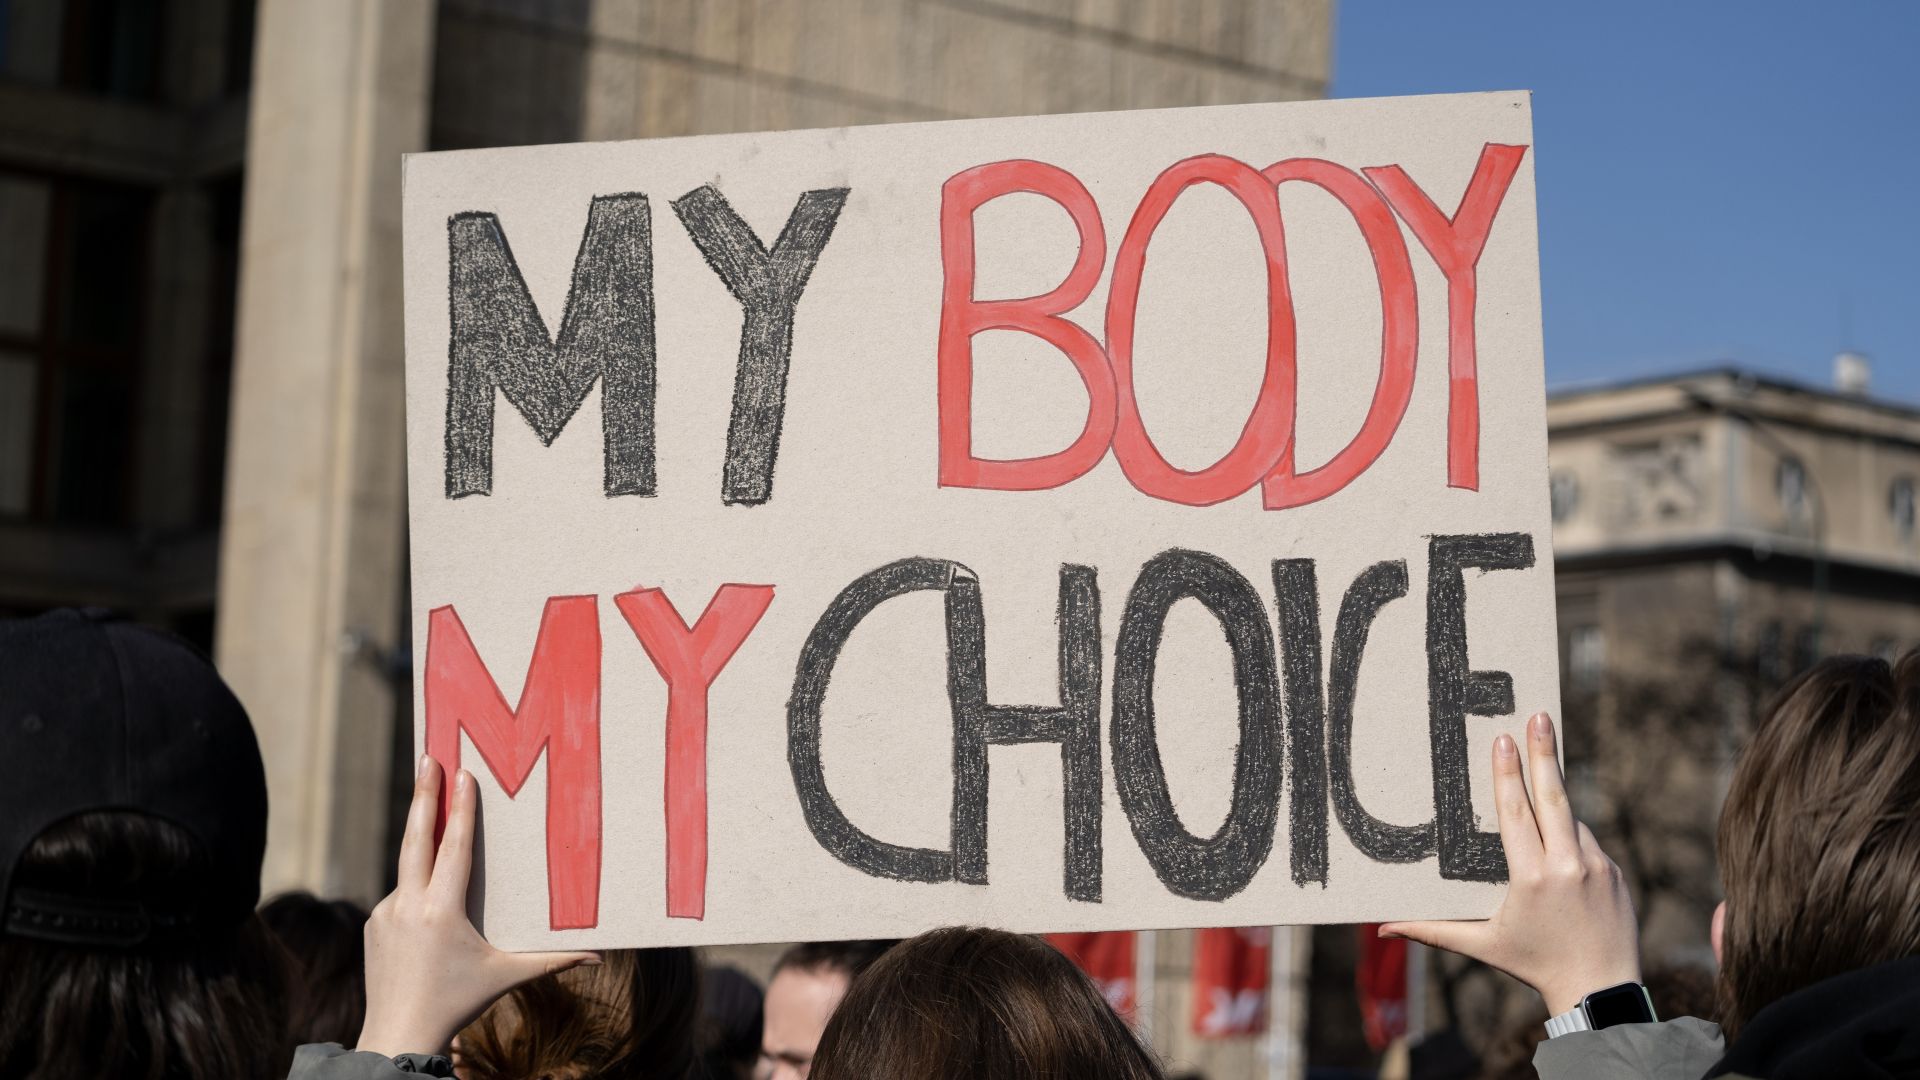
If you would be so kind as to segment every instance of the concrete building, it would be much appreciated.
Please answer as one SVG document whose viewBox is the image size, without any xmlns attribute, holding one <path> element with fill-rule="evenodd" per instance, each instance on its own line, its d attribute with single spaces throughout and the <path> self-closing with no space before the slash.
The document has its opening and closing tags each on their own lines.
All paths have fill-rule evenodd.
<svg viewBox="0 0 1920 1080">
<path fill-rule="evenodd" d="M 245 158 L 251 7 L 220 2 L 147 5 L 12 0 L 0 6 L 0 610 L 19 612 L 67 602 L 113 606 L 207 642 L 211 639 L 240 234 L 242 165 Z"/>
<path fill-rule="evenodd" d="M 1663 971 L 1712 969 L 1709 918 L 1721 895 L 1715 860 L 1715 829 L 1731 768 L 1773 690 L 1822 656 L 1849 651 L 1891 658 L 1920 644 L 1920 531 L 1916 530 L 1916 486 L 1920 484 L 1920 407 L 1872 397 L 1864 358 L 1842 354 L 1833 389 L 1810 386 L 1731 367 L 1561 390 L 1548 398 L 1549 482 L 1553 521 L 1566 760 L 1575 810 L 1622 869 L 1635 895 L 1645 964 L 1659 1007 Z M 1437 952 L 1427 957 L 1430 1027 L 1451 1019 L 1476 1046 L 1538 1019 L 1538 997 L 1502 976 Z M 1315 1024 L 1308 1029 L 1316 1064 L 1364 1064 L 1368 1057 L 1333 1015 L 1323 1031 L 1320 1010 L 1351 972 L 1351 948 L 1336 928 L 1315 928 L 1311 964 Z"/>
<path fill-rule="evenodd" d="M 385 886 L 410 734 L 406 636 L 399 218 L 399 157 L 418 150 L 1317 97 L 1327 88 L 1332 0 L 261 0 L 0 0 L 0 611 L 24 612 L 67 602 L 113 605 L 209 645 L 261 730 L 273 804 L 265 886 L 374 898 Z M 1261 1069 L 1257 1043 L 1187 1046 L 1183 977 L 1191 950 L 1184 934 L 1158 935 L 1160 1045 L 1222 1077 Z"/>
<path fill-rule="evenodd" d="M 1561 392 L 1549 404 L 1550 458 L 1564 698 L 1570 722 L 1569 760 L 1582 813 L 1644 892 L 1642 913 L 1649 950 L 1676 960 L 1707 960 L 1706 921 L 1719 894 L 1712 861 L 1712 832 L 1730 763 L 1770 690 L 1823 655 L 1846 651 L 1891 656 L 1920 642 L 1920 533 L 1916 532 L 1915 495 L 1920 479 L 1920 409 L 1870 397 L 1860 357 L 1841 356 L 1835 389 L 1815 388 L 1730 368 Z"/>
</svg>

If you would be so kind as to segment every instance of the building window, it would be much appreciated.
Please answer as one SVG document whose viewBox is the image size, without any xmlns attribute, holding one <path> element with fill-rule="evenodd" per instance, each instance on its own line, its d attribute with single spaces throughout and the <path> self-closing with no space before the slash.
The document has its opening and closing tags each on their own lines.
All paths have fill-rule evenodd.
<svg viewBox="0 0 1920 1080">
<path fill-rule="evenodd" d="M 1915 484 L 1911 477 L 1903 476 L 1895 479 L 1889 487 L 1888 500 L 1888 513 L 1897 537 L 1903 541 L 1910 541 L 1915 535 L 1916 517 Z"/>
<path fill-rule="evenodd" d="M 32 486 L 34 437 L 35 431 L 36 367 L 30 355 L 0 349 L 0 516 L 23 516 L 29 509 Z"/>
<path fill-rule="evenodd" d="M 1806 516 L 1809 509 L 1808 478 L 1804 464 L 1796 457 L 1789 456 L 1781 459 L 1776 467 L 1775 474 L 1776 493 L 1782 507 L 1791 519 L 1798 520 Z"/>
<path fill-rule="evenodd" d="M 1551 471 L 1549 480 L 1550 505 L 1553 523 L 1562 523 L 1570 518 L 1578 506 L 1580 491 L 1577 475 L 1568 469 L 1556 469 Z"/>
<path fill-rule="evenodd" d="M 0 278 L 8 287 L 0 291 L 0 514 L 100 526 L 122 525 L 127 520 L 146 287 L 146 244 L 151 212 L 151 192 L 141 188 L 71 179 L 53 179 L 0 172 Z"/>
<path fill-rule="evenodd" d="M 250 86 L 252 63 L 252 46 L 257 20 L 257 0 L 232 0 L 228 10 L 228 24 L 226 42 L 225 77 L 224 81 L 226 92 L 231 96 L 243 95 Z"/>
<path fill-rule="evenodd" d="M 1617 523 L 1623 525 L 1651 524 L 1668 525 L 1696 521 L 1705 507 L 1703 453 L 1698 435 L 1667 437 L 1656 442 L 1620 445 L 1613 448 L 1614 482 L 1618 492 Z"/>
<path fill-rule="evenodd" d="M 64 18 L 63 5 L 57 0 L 0 0 L 0 74 L 12 81 L 38 85 L 51 85 L 58 80 Z"/>
<path fill-rule="evenodd" d="M 1794 636 L 1792 663 L 1792 673 L 1796 675 L 1809 669 L 1820 659 L 1817 630 L 1809 625 L 1798 630 Z"/>
<path fill-rule="evenodd" d="M 1784 631 L 1779 621 L 1772 621 L 1762 627 L 1756 639 L 1754 650 L 1754 662 L 1756 673 L 1763 682 L 1776 683 L 1785 680 Z"/>
<path fill-rule="evenodd" d="M 12 80 L 144 102 L 158 98 L 168 5 L 147 0 L 0 0 L 0 73 Z"/>
<path fill-rule="evenodd" d="M 46 182 L 0 174 L 0 280 L 6 287 L 0 289 L 0 515 L 21 515 L 29 510 L 34 472 L 38 359 L 31 346 L 41 323 L 44 299 L 48 219 L 52 187 Z"/>
<path fill-rule="evenodd" d="M 1605 639 L 1600 626 L 1587 624 L 1570 628 L 1568 639 L 1568 676 L 1571 687 L 1578 692 L 1591 693 L 1598 691 L 1604 678 L 1606 666 Z"/>
</svg>

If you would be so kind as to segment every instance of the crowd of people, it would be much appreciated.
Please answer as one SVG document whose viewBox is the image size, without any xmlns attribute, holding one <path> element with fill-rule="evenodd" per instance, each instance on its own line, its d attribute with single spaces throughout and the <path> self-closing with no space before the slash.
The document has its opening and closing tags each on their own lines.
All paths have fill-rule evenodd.
<svg viewBox="0 0 1920 1080">
<path fill-rule="evenodd" d="M 285 1076 L 306 1080 L 396 1080 L 417 1075 L 482 1080 L 984 1078 L 1159 1080 L 1165 1068 L 1071 961 L 1037 938 L 980 928 L 940 928 L 907 940 L 801 944 L 781 958 L 765 991 L 730 969 L 703 971 L 692 949 L 511 954 L 489 945 L 465 914 L 478 796 L 471 776 L 420 760 L 392 893 L 371 910 L 296 894 L 259 906 L 267 804 L 264 768 L 246 713 L 205 659 L 176 638 L 93 613 L 65 611 L 0 624 L 0 1080 L 203 1080 Z M 1494 743 L 1490 775 L 1511 882 L 1502 906 L 1485 922 L 1392 923 L 1381 929 L 1496 966 L 1539 991 L 1550 1016 L 1587 1018 L 1540 1041 L 1533 1062 L 1541 1077 L 1920 1077 L 1920 652 L 1894 663 L 1852 656 L 1823 661 L 1785 687 L 1735 766 L 1720 823 L 1719 854 L 1724 900 L 1713 921 L 1720 1023 L 1679 1016 L 1606 1024 L 1591 1007 L 1596 994 L 1642 983 L 1634 909 L 1619 870 L 1571 811 L 1550 718 L 1532 718 L 1522 747 L 1503 734 Z"/>
</svg>

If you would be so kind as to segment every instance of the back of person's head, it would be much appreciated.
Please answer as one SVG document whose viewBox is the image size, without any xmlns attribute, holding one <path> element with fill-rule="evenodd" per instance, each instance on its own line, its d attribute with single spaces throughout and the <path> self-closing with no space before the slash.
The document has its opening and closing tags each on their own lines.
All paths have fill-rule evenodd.
<svg viewBox="0 0 1920 1080">
<path fill-rule="evenodd" d="M 760 1052 L 764 1012 L 764 991 L 751 977 L 730 966 L 706 967 L 701 974 L 701 1011 L 697 1033 L 698 1068 L 694 1074 L 703 1080 L 748 1080 Z"/>
<path fill-rule="evenodd" d="M 366 1008 L 364 930 L 369 911 L 348 900 L 323 900 L 305 891 L 278 895 L 261 908 L 261 917 L 298 966 L 300 973 L 293 999 L 292 1031 L 295 1043 L 338 1043 L 351 1046 L 361 1028 Z"/>
<path fill-rule="evenodd" d="M 1824 660 L 1783 688 L 1735 768 L 1719 824 L 1719 865 L 1725 897 L 1724 921 L 1718 929 L 1724 1007 L 1722 1021 L 1731 1036 L 1765 1006 L 1826 978 L 1920 953 L 1920 650 L 1892 663 L 1854 655 Z"/>
<path fill-rule="evenodd" d="M 204 659 L 179 640 L 96 614 L 62 610 L 36 619 L 0 621 L 0 974 L 0 1076 L 60 1080 L 113 1076 L 177 1080 L 284 1075 L 289 1059 L 286 955 L 254 912 L 267 822 L 264 770 L 247 715 Z"/>
<path fill-rule="evenodd" d="M 973 1080 L 1161 1080 L 1161 1068 L 1091 982 L 1068 958 L 1036 938 L 987 929 L 945 928 L 920 935 L 889 950 L 856 980 L 826 1030 L 813 1063 L 811 1080 L 938 1080 L 964 1077 Z"/>
<path fill-rule="evenodd" d="M 151 1077 L 179 1080 L 284 1075 L 290 1056 L 285 956 L 260 920 L 250 917 L 233 926 L 168 928 L 125 946 L 94 940 L 57 941 L 8 931 L 0 944 L 0 1076 L 56 1080 L 109 1077 Z M 150 815 L 105 811 L 73 817 L 41 833 L 15 864 L 15 895 L 67 897 L 66 913 L 41 920 L 103 924 L 132 903 L 151 913 L 190 910 L 203 883 L 204 860 L 185 831 Z M 79 897 L 97 901 L 102 915 L 90 917 L 75 911 Z M 11 924 L 33 910 L 15 904 Z"/>
<path fill-rule="evenodd" d="M 599 965 L 578 967 L 524 984 L 500 1000 L 458 1035 L 457 1056 L 462 1076 L 469 1080 L 680 1080 L 693 1068 L 699 1000 L 699 978 L 693 951 L 684 947 L 641 950 L 606 950 Z"/>
</svg>

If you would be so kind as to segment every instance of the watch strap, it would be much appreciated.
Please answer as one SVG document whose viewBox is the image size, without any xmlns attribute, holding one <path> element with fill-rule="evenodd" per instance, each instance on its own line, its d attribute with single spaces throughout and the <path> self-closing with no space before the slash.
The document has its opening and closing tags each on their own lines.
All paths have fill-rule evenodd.
<svg viewBox="0 0 1920 1080">
<path fill-rule="evenodd" d="M 1547 1020 L 1546 1027 L 1549 1039 L 1573 1033 L 1592 1030 L 1585 1006 L 1584 1001 L 1571 1009 Z"/>
</svg>

